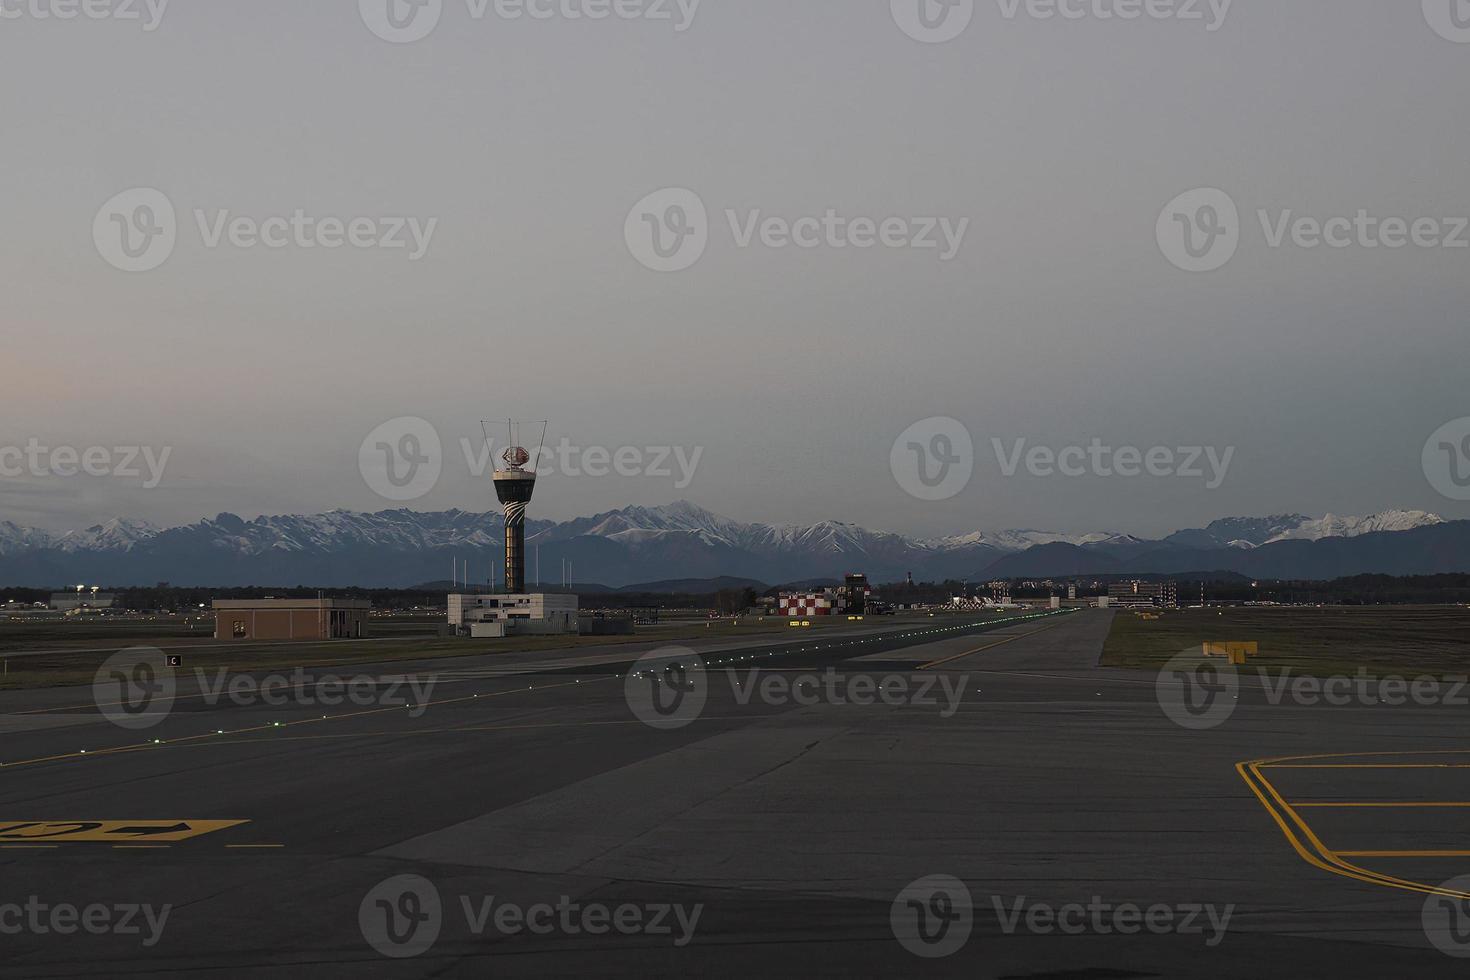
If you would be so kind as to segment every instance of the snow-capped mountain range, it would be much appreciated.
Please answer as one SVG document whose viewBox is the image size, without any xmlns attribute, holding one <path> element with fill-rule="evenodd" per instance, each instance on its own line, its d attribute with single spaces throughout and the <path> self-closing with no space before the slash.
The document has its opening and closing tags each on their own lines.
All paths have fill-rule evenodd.
<svg viewBox="0 0 1470 980">
<path fill-rule="evenodd" d="M 1327 538 L 1351 538 L 1371 533 L 1408 531 L 1447 523 L 1442 517 L 1421 511 L 1399 510 L 1363 517 L 1343 517 L 1332 515 L 1316 519 L 1297 514 L 1257 518 L 1229 518 L 1216 521 L 1204 529 L 1177 532 L 1164 540 L 1176 543 L 1221 545 L 1248 549 L 1288 540 L 1318 541 Z"/>
<path fill-rule="evenodd" d="M 1367 517 L 1280 515 L 1262 518 L 1229 518 L 1153 541 L 1113 532 L 1074 534 L 1034 530 L 982 531 L 925 540 L 834 521 L 797 525 L 740 522 L 712 513 L 687 501 L 660 507 L 633 507 L 564 522 L 529 521 L 528 541 L 549 581 L 559 580 L 561 559 L 572 560 L 577 581 L 617 586 L 659 580 L 738 576 L 776 583 L 862 571 L 879 580 L 999 577 L 1004 574 L 1048 575 L 1227 570 L 1272 577 L 1333 577 L 1338 573 L 1460 570 L 1467 549 L 1444 545 L 1470 526 L 1421 511 L 1393 511 Z M 244 519 L 228 514 L 173 529 L 125 519 L 59 535 L 0 521 L 0 585 L 49 585 L 83 579 L 115 586 L 158 582 L 210 585 L 408 586 L 445 577 L 452 558 L 468 559 L 477 581 L 499 563 L 502 531 L 499 513 L 393 511 L 370 513 L 346 512 Z"/>
</svg>

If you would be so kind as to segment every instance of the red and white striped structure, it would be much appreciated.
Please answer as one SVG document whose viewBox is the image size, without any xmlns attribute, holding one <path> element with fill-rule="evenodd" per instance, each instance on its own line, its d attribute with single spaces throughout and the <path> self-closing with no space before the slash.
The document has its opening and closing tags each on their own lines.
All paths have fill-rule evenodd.
<svg viewBox="0 0 1470 980">
<path fill-rule="evenodd" d="M 833 595 L 827 592 L 818 593 L 797 593 L 780 595 L 778 601 L 781 616 L 807 618 L 818 616 L 830 616 L 836 614 L 836 600 Z"/>
</svg>

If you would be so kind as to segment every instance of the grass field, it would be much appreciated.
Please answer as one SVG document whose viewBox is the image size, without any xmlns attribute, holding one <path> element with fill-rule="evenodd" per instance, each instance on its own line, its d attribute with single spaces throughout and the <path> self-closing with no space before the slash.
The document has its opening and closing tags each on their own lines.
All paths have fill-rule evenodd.
<svg viewBox="0 0 1470 980">
<path fill-rule="evenodd" d="M 1209 642 L 1258 642 L 1261 656 L 1250 659 L 1250 666 L 1276 671 L 1289 667 L 1294 673 L 1322 676 L 1356 673 L 1361 667 L 1376 676 L 1462 675 L 1470 672 L 1470 609 L 1459 607 L 1370 606 L 1366 607 L 1288 608 L 1267 607 L 1172 611 L 1155 621 L 1147 621 L 1130 612 L 1118 612 L 1104 650 L 1103 664 L 1110 667 L 1157 668 L 1182 651 Z"/>
<path fill-rule="evenodd" d="M 264 670 L 324 669 L 343 665 L 388 663 L 407 660 L 470 657 L 501 653 L 573 650 L 580 648 L 710 640 L 725 641 L 782 634 L 805 634 L 855 626 L 844 617 L 816 618 L 809 629 L 791 630 L 788 619 L 747 617 L 739 621 L 683 617 L 669 618 L 657 626 L 639 627 L 634 635 L 590 637 L 563 636 L 519 637 L 503 640 L 439 637 L 436 630 L 443 617 L 376 617 L 369 622 L 372 639 L 281 643 L 234 643 L 212 639 L 213 622 L 174 620 L 131 620 L 0 623 L 0 690 L 90 684 L 99 666 L 113 653 L 135 647 L 151 647 L 184 655 L 186 667 L 237 672 Z M 869 618 L 868 627 L 933 621 L 926 616 Z"/>
</svg>

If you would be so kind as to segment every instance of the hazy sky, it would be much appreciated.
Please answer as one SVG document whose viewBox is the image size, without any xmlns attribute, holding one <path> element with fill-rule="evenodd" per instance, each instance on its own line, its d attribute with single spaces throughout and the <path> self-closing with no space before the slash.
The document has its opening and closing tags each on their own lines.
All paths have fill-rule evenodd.
<svg viewBox="0 0 1470 980">
<path fill-rule="evenodd" d="M 944 44 L 915 40 L 918 0 L 702 0 L 615 0 L 626 16 L 568 17 L 614 7 L 612 0 L 538 0 L 550 18 L 512 17 L 472 0 L 443 0 L 434 30 L 412 44 L 386 41 L 385 0 L 177 0 L 136 20 L 38 17 L 67 10 L 67 0 L 0 0 L 0 90 L 4 105 L 0 444 L 170 450 L 160 485 L 138 477 L 23 472 L 0 477 L 0 519 L 60 529 L 123 515 L 172 524 L 214 515 L 395 508 L 364 479 L 358 451 L 371 431 L 400 416 L 427 419 L 443 439 L 442 477 L 403 507 L 492 509 L 492 489 L 467 467 L 460 446 L 489 417 L 551 418 L 551 442 L 703 451 L 691 484 L 671 476 L 547 476 L 532 516 L 559 518 L 684 498 L 739 519 L 806 522 L 830 518 L 923 535 L 1010 527 L 1159 533 L 1229 515 L 1420 508 L 1467 519 L 1470 509 L 1435 492 L 1420 458 L 1431 432 L 1470 413 L 1465 367 L 1470 247 L 1348 247 L 1273 245 L 1258 216 L 1436 219 L 1445 239 L 1470 212 L 1464 96 L 1470 85 L 1470 51 L 1444 4 L 1371 0 L 1235 0 L 1224 16 L 1201 0 L 1198 18 L 1098 16 L 1149 8 L 1133 0 L 1070 0 L 1074 19 L 1002 0 L 976 0 L 968 28 Z M 1115 446 L 1235 448 L 1221 486 L 1190 478 L 1004 474 L 991 445 L 1086 446 L 1094 437 Z M 943 502 L 917 500 L 889 471 L 895 438 L 930 416 L 962 421 L 976 443 L 973 481 Z M 830 211 L 840 220 L 901 218 L 910 235 L 938 217 L 965 233 L 952 258 L 936 223 L 937 248 L 849 247 L 774 247 L 779 228 L 740 243 L 753 213 L 794 221 Z M 1170 199 L 1196 188 L 1220 188 L 1238 208 L 1237 252 L 1214 272 L 1183 272 L 1166 255 L 1156 228 Z M 683 272 L 652 272 L 628 244 L 646 214 L 676 222 L 666 196 L 642 213 L 633 206 L 665 187 L 692 190 L 707 210 L 705 253 Z M 427 246 L 309 248 L 269 218 L 364 219 L 363 244 L 412 217 Z M 139 211 L 138 187 L 159 191 L 175 211 L 173 251 L 151 271 L 123 272 L 119 235 L 163 227 L 159 209 Z M 280 248 L 233 244 L 221 212 L 279 236 Z"/>
</svg>

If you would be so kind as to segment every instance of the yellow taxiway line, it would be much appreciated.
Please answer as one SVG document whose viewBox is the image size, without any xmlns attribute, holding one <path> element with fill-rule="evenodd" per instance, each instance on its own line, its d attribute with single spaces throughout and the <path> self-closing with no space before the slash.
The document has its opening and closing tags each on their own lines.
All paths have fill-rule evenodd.
<svg viewBox="0 0 1470 980">
<path fill-rule="evenodd" d="M 1363 868 L 1349 862 L 1345 858 L 1459 857 L 1470 856 L 1470 852 L 1431 851 L 1335 851 L 1328 848 L 1296 810 L 1304 804 L 1290 804 L 1260 770 L 1268 768 L 1449 768 L 1449 766 L 1295 766 L 1282 764 L 1332 758 L 1449 754 L 1467 755 L 1469 751 L 1458 750 L 1442 752 L 1354 753 L 1269 759 L 1238 763 L 1236 769 L 1299 856 L 1313 866 L 1330 873 L 1373 885 L 1470 901 L 1470 894 L 1420 882 L 1411 881 Z"/>
<path fill-rule="evenodd" d="M 1313 802 L 1307 803 L 1297 802 L 1292 804 L 1299 809 L 1306 808 L 1320 808 L 1324 809 L 1343 808 L 1470 808 L 1470 802 Z"/>
<path fill-rule="evenodd" d="M 1447 851 L 1338 851 L 1338 855 L 1343 857 L 1396 858 L 1417 858 L 1470 857 L 1470 851 L 1462 850 L 1449 850 Z"/>
<path fill-rule="evenodd" d="M 1062 624 L 1057 623 L 1022 634 L 1004 638 L 957 655 L 924 664 L 917 669 L 926 670 L 934 669 L 997 647 L 1056 628 Z"/>
</svg>

